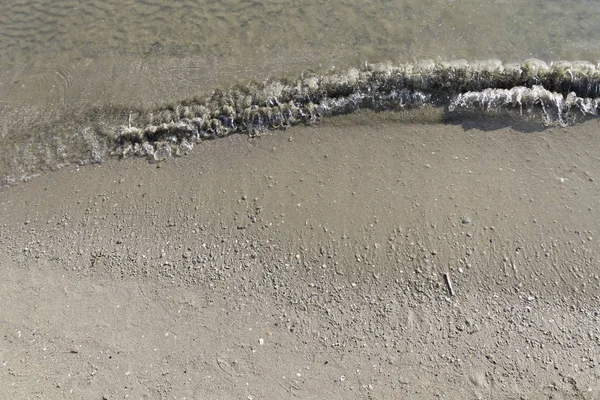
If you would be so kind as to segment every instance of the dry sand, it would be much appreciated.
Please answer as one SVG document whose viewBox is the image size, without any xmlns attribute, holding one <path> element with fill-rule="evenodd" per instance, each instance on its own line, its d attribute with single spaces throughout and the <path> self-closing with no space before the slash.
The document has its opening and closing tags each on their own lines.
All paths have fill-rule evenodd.
<svg viewBox="0 0 600 400">
<path fill-rule="evenodd" d="M 204 143 L 186 156 L 154 165 L 139 159 L 107 162 L 101 166 L 69 167 L 0 192 L 0 363 L 0 399 L 218 399 L 431 398 L 470 399 L 507 398 L 600 399 L 599 231 L 600 221 L 600 160 L 599 121 L 589 121 L 573 127 L 536 130 L 495 120 L 429 125 L 394 122 L 394 114 L 386 114 L 387 120 L 373 125 L 368 115 L 335 118 L 319 125 L 266 134 L 253 140 L 241 135 Z M 452 280 L 452 296 L 445 278 Z"/>
</svg>

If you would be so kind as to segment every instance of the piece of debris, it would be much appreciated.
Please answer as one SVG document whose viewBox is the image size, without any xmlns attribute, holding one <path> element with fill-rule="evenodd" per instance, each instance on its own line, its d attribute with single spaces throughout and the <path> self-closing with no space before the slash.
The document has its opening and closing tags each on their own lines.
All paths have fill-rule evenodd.
<svg viewBox="0 0 600 400">
<path fill-rule="evenodd" d="M 448 288 L 450 295 L 453 296 L 455 295 L 452 284 L 451 278 L 449 273 L 444 273 L 444 278 Z"/>
</svg>

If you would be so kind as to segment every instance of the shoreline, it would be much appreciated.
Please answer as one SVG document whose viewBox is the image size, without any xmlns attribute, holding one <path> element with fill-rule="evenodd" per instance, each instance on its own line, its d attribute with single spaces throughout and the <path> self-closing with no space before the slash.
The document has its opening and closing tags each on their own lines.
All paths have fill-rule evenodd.
<svg viewBox="0 0 600 400">
<path fill-rule="evenodd" d="M 567 126 L 596 117 L 600 108 L 598 93 L 599 72 L 593 63 L 584 61 L 555 61 L 548 64 L 538 59 L 529 59 L 519 64 L 491 60 L 471 62 L 459 60 L 449 62 L 426 60 L 414 64 L 368 63 L 359 68 L 337 69 L 333 67 L 320 73 L 306 71 L 295 77 L 288 76 L 299 67 L 291 68 L 287 77 L 273 77 L 269 68 L 260 72 L 264 80 L 240 83 L 222 90 L 217 84 L 211 90 L 204 87 L 196 92 L 188 87 L 180 93 L 177 86 L 165 91 L 164 96 L 151 96 L 152 90 L 132 98 L 90 99 L 71 102 L 60 101 L 50 107 L 33 101 L 18 105 L 7 101 L 3 115 L 5 129 L 1 141 L 0 175 L 4 186 L 30 179 L 42 170 L 57 169 L 69 163 L 88 164 L 99 163 L 111 156 L 144 156 L 160 162 L 174 155 L 184 154 L 203 141 L 239 133 L 255 136 L 268 131 L 315 123 L 332 117 L 366 111 L 399 111 L 423 115 L 420 109 L 440 108 L 441 119 L 467 119 L 481 115 L 521 118 L 525 121 L 536 119 L 543 125 Z M 203 71 L 207 82 L 228 82 L 227 74 Z"/>
</svg>

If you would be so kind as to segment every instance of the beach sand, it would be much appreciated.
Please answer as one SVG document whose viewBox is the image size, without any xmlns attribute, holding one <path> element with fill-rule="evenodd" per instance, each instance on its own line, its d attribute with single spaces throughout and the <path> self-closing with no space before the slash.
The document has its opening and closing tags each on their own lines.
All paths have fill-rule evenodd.
<svg viewBox="0 0 600 400">
<path fill-rule="evenodd" d="M 600 398 L 599 232 L 600 220 L 600 143 L 597 138 L 600 122 L 594 120 L 566 128 L 543 128 L 499 119 L 423 124 L 412 123 L 398 113 L 360 113 L 251 138 L 240 135 L 202 143 L 186 156 L 151 165 L 143 159 L 113 160 L 97 166 L 70 166 L 0 191 L 0 332 L 0 398 L 138 399 L 429 398 Z"/>
</svg>

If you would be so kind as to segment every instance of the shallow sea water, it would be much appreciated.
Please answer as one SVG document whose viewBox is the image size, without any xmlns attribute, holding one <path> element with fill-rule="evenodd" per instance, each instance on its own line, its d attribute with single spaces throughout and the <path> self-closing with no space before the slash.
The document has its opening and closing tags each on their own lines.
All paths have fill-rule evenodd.
<svg viewBox="0 0 600 400">
<path fill-rule="evenodd" d="M 489 2 L 468 0 L 322 1 L 242 1 L 238 0 L 218 1 L 95 1 L 60 0 L 49 2 L 2 0 L 0 18 L 0 183 L 19 182 L 44 171 L 75 162 L 97 162 L 107 155 L 94 150 L 97 139 L 92 132 L 100 125 L 130 125 L 131 110 L 151 110 L 234 85 L 268 79 L 295 78 L 308 71 L 317 73 L 363 66 L 368 62 L 417 63 L 428 58 L 437 61 L 499 59 L 506 63 L 535 58 L 548 62 L 556 60 L 586 60 L 596 65 L 600 51 L 600 8 L 595 1 L 548 1 L 510 0 Z"/>
</svg>

